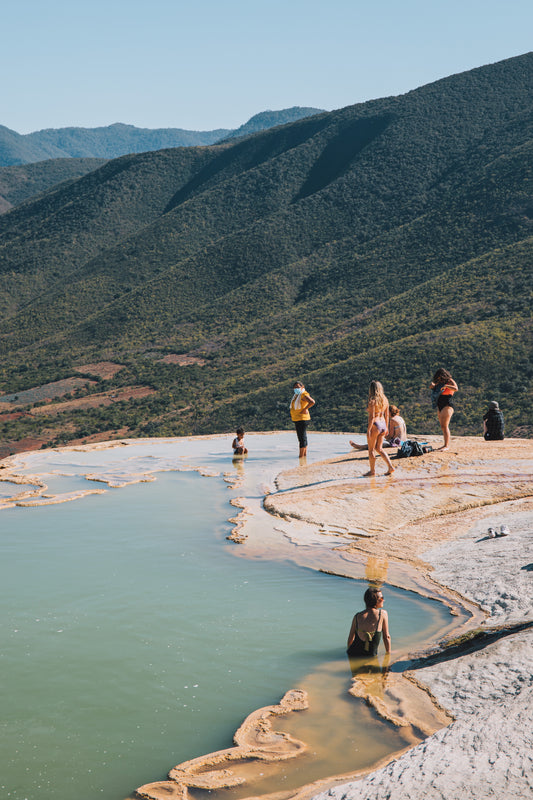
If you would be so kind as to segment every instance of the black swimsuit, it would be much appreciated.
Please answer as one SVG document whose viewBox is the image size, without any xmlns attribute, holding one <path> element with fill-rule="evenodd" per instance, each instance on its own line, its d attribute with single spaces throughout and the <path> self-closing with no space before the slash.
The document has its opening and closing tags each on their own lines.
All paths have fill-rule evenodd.
<svg viewBox="0 0 533 800">
<path fill-rule="evenodd" d="M 363 632 L 366 638 L 364 641 L 358 636 L 357 619 L 358 615 L 356 615 L 356 628 L 354 640 L 347 651 L 348 657 L 358 657 L 373 656 L 377 655 L 378 648 L 381 640 L 381 631 L 376 630 L 378 629 L 381 618 L 381 610 L 380 608 L 375 630 L 373 633 Z"/>
<path fill-rule="evenodd" d="M 437 407 L 440 412 L 444 407 L 449 406 L 454 408 L 452 397 L 452 395 L 445 395 L 441 394 L 438 398 L 437 403 Z"/>
</svg>

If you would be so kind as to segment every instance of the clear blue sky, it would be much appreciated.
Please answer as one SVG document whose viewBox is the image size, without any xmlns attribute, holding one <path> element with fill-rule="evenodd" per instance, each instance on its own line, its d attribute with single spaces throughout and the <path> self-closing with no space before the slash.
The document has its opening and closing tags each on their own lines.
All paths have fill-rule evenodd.
<svg viewBox="0 0 533 800">
<path fill-rule="evenodd" d="M 0 24 L 3 71 L 0 93 L 0 123 L 23 134 L 44 128 L 74 126 L 93 127 L 121 122 L 149 128 L 172 127 L 199 130 L 237 127 L 255 113 L 301 105 L 330 110 L 374 98 L 399 94 L 442 77 L 530 51 L 533 26 L 533 2 L 527 0 L 264 0 L 85 0 L 15 0 L 3 3 Z"/>
</svg>

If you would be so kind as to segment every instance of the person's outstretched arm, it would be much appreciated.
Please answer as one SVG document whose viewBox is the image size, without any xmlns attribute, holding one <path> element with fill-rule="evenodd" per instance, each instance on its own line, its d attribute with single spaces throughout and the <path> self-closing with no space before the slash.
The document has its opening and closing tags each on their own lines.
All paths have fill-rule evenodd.
<svg viewBox="0 0 533 800">
<path fill-rule="evenodd" d="M 347 644 L 347 648 L 349 648 L 354 640 L 356 633 L 356 627 L 357 623 L 356 618 L 357 614 L 353 618 L 348 638 Z"/>
<path fill-rule="evenodd" d="M 385 611 L 383 611 L 383 623 L 382 628 L 383 640 L 385 647 L 386 653 L 391 653 L 391 639 L 389 631 L 388 622 L 388 613 Z"/>
</svg>

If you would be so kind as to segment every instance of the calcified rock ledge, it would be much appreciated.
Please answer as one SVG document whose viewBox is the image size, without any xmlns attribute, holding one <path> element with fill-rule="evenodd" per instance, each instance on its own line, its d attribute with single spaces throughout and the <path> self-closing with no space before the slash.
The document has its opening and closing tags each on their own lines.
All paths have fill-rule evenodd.
<svg viewBox="0 0 533 800">
<path fill-rule="evenodd" d="M 264 503 L 272 513 L 285 517 L 293 516 L 324 526 L 339 525 L 354 535 L 347 549 L 409 562 L 450 590 L 478 604 L 486 614 L 482 630 L 500 629 L 500 635 L 472 640 L 470 647 L 451 649 L 424 666 L 424 659 L 408 665 L 410 674 L 455 720 L 379 769 L 358 780 L 317 793 L 321 786 L 303 788 L 297 797 L 340 800 L 438 800 L 500 798 L 521 800 L 531 794 L 533 783 L 533 690 L 531 670 L 532 656 L 532 625 L 533 515 L 533 442 L 524 439 L 487 443 L 478 439 L 456 438 L 450 451 L 396 462 L 397 470 L 393 477 L 360 478 L 368 463 L 362 453 L 282 474 L 278 481 L 279 494 L 272 494 Z M 488 526 L 509 525 L 510 536 L 488 538 Z M 522 630 L 512 632 L 517 623 L 526 623 Z M 361 527 L 370 537 L 357 535 Z"/>
<path fill-rule="evenodd" d="M 278 705 L 261 708 L 251 713 L 234 735 L 235 747 L 219 751 L 182 763 L 170 770 L 167 781 L 161 781 L 144 785 L 137 789 L 137 794 L 150 800 L 162 800 L 170 798 L 186 800 L 189 788 L 208 790 L 226 789 L 246 783 L 246 779 L 238 773 L 238 767 L 254 761 L 274 762 L 293 758 L 305 751 L 306 745 L 288 734 L 274 731 L 272 727 L 272 718 L 299 710 L 307 709 L 308 705 L 306 693 L 300 690 L 290 690 L 284 696 Z"/>
</svg>

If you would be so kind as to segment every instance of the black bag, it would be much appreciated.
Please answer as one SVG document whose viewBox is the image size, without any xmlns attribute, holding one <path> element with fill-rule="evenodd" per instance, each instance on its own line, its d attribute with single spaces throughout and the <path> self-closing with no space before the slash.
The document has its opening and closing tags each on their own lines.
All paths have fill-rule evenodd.
<svg viewBox="0 0 533 800">
<path fill-rule="evenodd" d="M 404 458 L 414 456 L 418 456 L 423 455 L 424 451 L 420 443 L 414 440 L 407 440 L 402 443 L 401 447 L 397 450 L 397 458 Z"/>
</svg>

